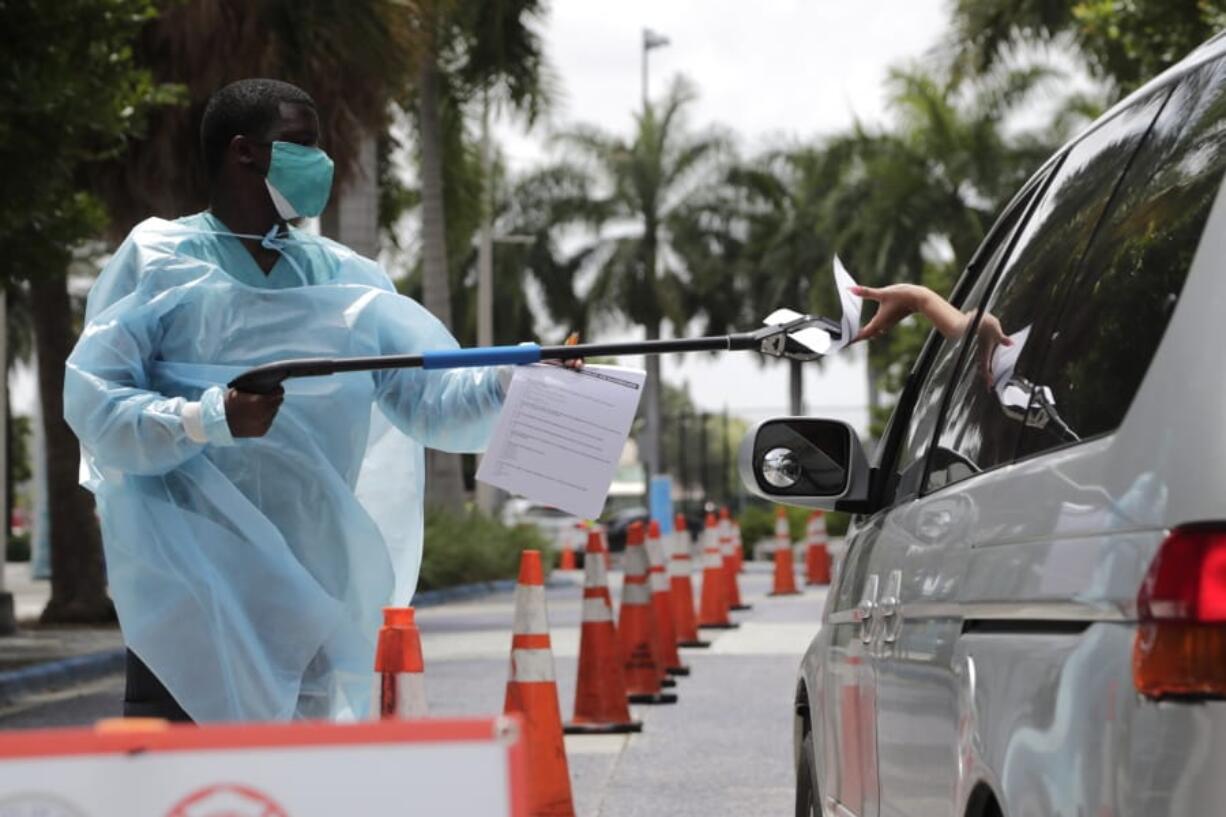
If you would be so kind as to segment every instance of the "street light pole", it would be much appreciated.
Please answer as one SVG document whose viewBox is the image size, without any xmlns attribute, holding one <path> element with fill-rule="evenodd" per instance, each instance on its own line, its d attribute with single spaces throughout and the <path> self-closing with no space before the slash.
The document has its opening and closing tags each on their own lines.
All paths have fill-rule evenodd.
<svg viewBox="0 0 1226 817">
<path fill-rule="evenodd" d="M 652 49 L 669 45 L 670 39 L 645 27 L 642 32 L 641 79 L 641 88 L 643 111 L 647 110 L 649 102 L 648 87 L 648 52 Z"/>
</svg>

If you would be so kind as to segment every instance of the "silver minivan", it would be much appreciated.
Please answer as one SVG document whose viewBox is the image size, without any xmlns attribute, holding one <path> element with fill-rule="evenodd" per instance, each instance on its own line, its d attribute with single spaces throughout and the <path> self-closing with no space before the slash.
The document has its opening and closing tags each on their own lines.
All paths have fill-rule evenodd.
<svg viewBox="0 0 1226 817">
<path fill-rule="evenodd" d="M 1219 36 L 1115 107 L 1048 161 L 1009 204 L 968 266 L 952 297 L 963 312 L 994 316 L 1016 343 L 995 349 L 972 328 L 961 340 L 930 336 L 870 464 L 857 434 L 842 422 L 784 417 L 759 424 L 741 447 L 741 471 L 749 490 L 777 502 L 854 512 L 845 557 L 828 594 L 820 629 L 803 659 L 794 700 L 798 815 L 836 817 L 1040 817 L 1138 817 L 1226 815 L 1226 193 L 1226 42 Z"/>
</svg>

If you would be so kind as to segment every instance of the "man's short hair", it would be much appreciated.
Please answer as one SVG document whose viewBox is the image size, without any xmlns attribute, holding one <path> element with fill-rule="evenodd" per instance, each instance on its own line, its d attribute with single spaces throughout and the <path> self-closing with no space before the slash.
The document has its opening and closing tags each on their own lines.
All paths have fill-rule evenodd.
<svg viewBox="0 0 1226 817">
<path fill-rule="evenodd" d="M 206 171 L 210 180 L 215 178 L 221 167 L 226 150 L 235 135 L 242 135 L 265 140 L 270 129 L 281 118 L 280 107 L 282 103 L 300 104 L 315 108 L 314 100 L 303 90 L 289 83 L 272 79 L 255 78 L 236 81 L 216 91 L 209 99 L 202 117 L 200 137 Z"/>
</svg>

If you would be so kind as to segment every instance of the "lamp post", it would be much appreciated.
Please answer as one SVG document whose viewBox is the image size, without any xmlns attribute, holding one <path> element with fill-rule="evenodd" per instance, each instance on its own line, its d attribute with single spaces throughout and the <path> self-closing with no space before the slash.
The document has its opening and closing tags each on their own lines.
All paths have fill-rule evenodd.
<svg viewBox="0 0 1226 817">
<path fill-rule="evenodd" d="M 642 101 L 644 112 L 648 106 L 648 52 L 652 49 L 669 45 L 671 41 L 666 37 L 645 27 L 642 32 L 641 80 L 642 90 Z"/>
</svg>

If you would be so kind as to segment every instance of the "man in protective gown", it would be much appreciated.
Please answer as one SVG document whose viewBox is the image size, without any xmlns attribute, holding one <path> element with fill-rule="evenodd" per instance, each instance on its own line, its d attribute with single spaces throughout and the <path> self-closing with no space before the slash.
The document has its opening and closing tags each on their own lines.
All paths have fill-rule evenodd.
<svg viewBox="0 0 1226 817">
<path fill-rule="evenodd" d="M 377 264 L 332 241 L 292 228 L 290 221 L 322 212 L 331 187 L 332 162 L 318 146 L 318 118 L 311 98 L 290 84 L 246 79 L 217 91 L 206 109 L 200 134 L 212 190 L 210 211 L 172 221 L 150 218 L 134 229 L 102 272 L 88 299 L 86 327 L 66 366 L 65 415 L 83 446 L 82 483 L 95 493 L 102 526 L 109 582 L 130 656 L 124 713 L 200 721 L 363 718 L 370 708 L 374 647 L 383 605 L 410 602 L 422 554 L 424 446 L 452 452 L 481 451 L 502 403 L 506 373 L 493 369 L 434 371 L 410 369 L 292 380 L 276 395 L 242 394 L 225 384 L 250 367 L 288 358 L 411 354 L 457 346 L 445 327 L 419 304 L 399 294 Z"/>
</svg>

